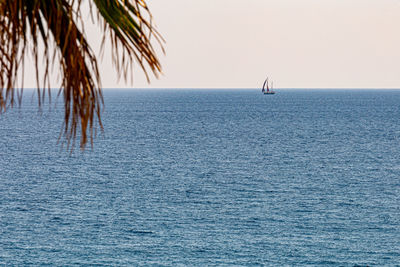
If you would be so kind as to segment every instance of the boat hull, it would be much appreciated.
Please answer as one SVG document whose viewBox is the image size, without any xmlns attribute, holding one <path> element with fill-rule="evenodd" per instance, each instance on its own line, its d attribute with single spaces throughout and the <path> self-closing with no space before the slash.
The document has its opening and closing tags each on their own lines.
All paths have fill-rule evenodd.
<svg viewBox="0 0 400 267">
<path fill-rule="evenodd" d="M 264 95 L 272 95 L 276 93 L 274 91 L 270 91 L 268 92 L 264 92 Z"/>
</svg>

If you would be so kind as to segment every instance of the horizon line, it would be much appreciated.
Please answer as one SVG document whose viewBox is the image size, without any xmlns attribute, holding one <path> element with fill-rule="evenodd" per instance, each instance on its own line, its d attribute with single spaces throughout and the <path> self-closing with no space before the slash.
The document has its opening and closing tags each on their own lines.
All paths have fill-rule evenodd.
<svg viewBox="0 0 400 267">
<path fill-rule="evenodd" d="M 153 87 L 149 88 L 143 87 L 102 87 L 101 90 L 261 90 L 257 87 L 249 88 L 251 87 L 239 87 L 235 88 L 223 87 Z M 283 87 L 281 88 L 272 88 L 275 90 L 400 90 L 400 87 L 387 87 L 376 88 L 368 87 L 370 88 L 354 87 L 342 87 L 338 88 L 330 87 Z M 37 88 L 30 87 L 28 88 L 13 88 L 21 91 L 21 89 L 26 90 L 37 90 Z M 50 88 L 50 90 L 60 90 L 60 88 Z M 40 88 L 40 90 L 48 90 L 48 88 Z"/>
<path fill-rule="evenodd" d="M 235 88 L 223 87 L 154 87 L 150 88 L 142 87 L 118 87 L 114 88 L 110 87 L 105 87 L 101 90 L 116 90 L 120 89 L 125 90 L 259 90 L 262 88 L 256 87 L 239 87 Z M 400 90 L 400 87 L 372 88 L 373 87 L 368 88 L 356 87 L 344 87 L 340 88 L 328 87 L 311 87 L 313 88 L 305 87 L 283 87 L 281 88 L 272 88 L 275 90 Z"/>
</svg>

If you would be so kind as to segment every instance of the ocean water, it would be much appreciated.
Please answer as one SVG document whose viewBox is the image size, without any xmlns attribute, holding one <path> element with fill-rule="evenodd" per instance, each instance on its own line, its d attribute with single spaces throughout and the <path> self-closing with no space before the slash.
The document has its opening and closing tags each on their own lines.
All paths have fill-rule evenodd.
<svg viewBox="0 0 400 267">
<path fill-rule="evenodd" d="M 282 90 L 273 96 L 263 96 L 259 90 L 139 90 L 127 91 L 109 90 L 105 92 L 104 133 L 95 138 L 93 150 L 89 148 L 83 153 L 76 149 L 72 154 L 56 144 L 63 118 L 62 104 L 50 111 L 46 106 L 40 114 L 30 92 L 25 92 L 23 106 L 0 115 L 0 265 L 13 266 L 69 266 L 73 265 L 122 266 L 400 266 L 400 91 L 378 90 Z"/>
</svg>

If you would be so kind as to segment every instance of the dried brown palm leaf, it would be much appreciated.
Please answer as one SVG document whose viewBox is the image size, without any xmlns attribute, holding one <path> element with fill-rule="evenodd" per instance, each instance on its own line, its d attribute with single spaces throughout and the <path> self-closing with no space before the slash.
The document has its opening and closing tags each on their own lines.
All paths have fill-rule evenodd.
<svg viewBox="0 0 400 267">
<path fill-rule="evenodd" d="M 84 23 L 80 9 L 82 5 L 82 0 L 0 0 L 0 112 L 4 112 L 10 106 L 12 107 L 18 98 L 20 102 L 23 83 L 18 83 L 17 77 L 19 72 L 23 68 L 25 53 L 31 52 L 35 61 L 39 107 L 44 99 L 46 87 L 50 95 L 50 65 L 56 61 L 59 65 L 62 79 L 60 91 L 64 98 L 65 115 L 63 132 L 69 145 L 72 140 L 72 148 L 79 128 L 81 132 L 80 144 L 83 149 L 87 142 L 89 130 L 90 140 L 93 141 L 93 130 L 96 119 L 102 130 L 100 115 L 103 103 L 97 60 L 86 38 L 82 27 L 77 26 Z M 162 38 L 152 25 L 152 17 L 144 0 L 93 0 L 90 4 L 91 11 L 98 22 L 103 23 L 103 44 L 109 35 L 114 52 L 113 61 L 118 73 L 127 79 L 134 62 L 140 64 L 148 79 L 147 66 L 156 77 L 161 71 L 161 66 L 150 40 L 152 35 L 162 49 Z M 41 52 L 44 56 L 44 66 L 39 68 Z M 39 43 L 44 43 L 44 51 L 38 51 Z M 28 41 L 32 42 L 32 48 L 28 49 Z M 38 73 L 43 67 L 43 73 Z"/>
</svg>

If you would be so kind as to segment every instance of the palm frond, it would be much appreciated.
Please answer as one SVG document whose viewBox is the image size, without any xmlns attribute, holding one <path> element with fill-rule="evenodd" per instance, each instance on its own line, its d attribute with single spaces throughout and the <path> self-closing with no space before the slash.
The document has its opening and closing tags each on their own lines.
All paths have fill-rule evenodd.
<svg viewBox="0 0 400 267">
<path fill-rule="evenodd" d="M 102 130 L 101 115 L 103 100 L 97 60 L 83 31 L 83 27 L 77 27 L 83 20 L 80 9 L 82 4 L 81 0 L 0 0 L 0 112 L 4 112 L 9 106 L 13 106 L 16 100 L 15 93 L 20 97 L 23 85 L 18 83 L 18 72 L 24 64 L 25 53 L 30 52 L 33 56 L 35 64 L 39 107 L 44 99 L 46 88 L 50 91 L 50 65 L 57 61 L 62 78 L 59 94 L 63 94 L 65 111 L 63 132 L 69 147 L 71 140 L 73 148 L 79 128 L 81 132 L 80 144 L 83 149 L 87 142 L 89 130 L 90 140 L 93 141 L 93 130 L 96 121 Z M 113 61 L 118 73 L 127 79 L 135 61 L 139 64 L 148 78 L 147 66 L 156 77 L 161 71 L 161 66 L 151 42 L 152 35 L 162 49 L 162 38 L 152 25 L 152 17 L 144 0 L 92 0 L 91 9 L 97 16 L 97 22 L 103 23 L 103 44 L 110 35 L 113 51 Z M 44 66 L 39 66 L 39 42 L 44 43 Z M 32 42 L 32 49 L 28 50 L 28 41 Z M 15 88 L 21 88 L 20 92 Z"/>
</svg>

